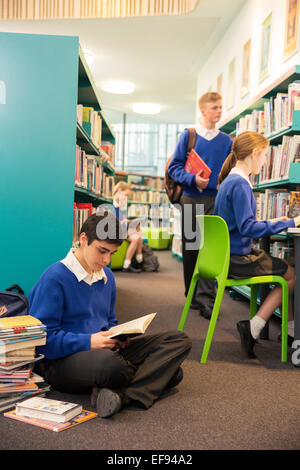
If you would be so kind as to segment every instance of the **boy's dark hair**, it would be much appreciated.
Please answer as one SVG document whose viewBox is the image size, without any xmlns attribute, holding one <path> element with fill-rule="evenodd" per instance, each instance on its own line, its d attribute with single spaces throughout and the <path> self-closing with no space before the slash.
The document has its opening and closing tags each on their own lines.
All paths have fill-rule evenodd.
<svg viewBox="0 0 300 470">
<path fill-rule="evenodd" d="M 111 212 L 106 210 L 102 215 L 92 214 L 83 224 L 80 233 L 85 233 L 87 237 L 89 246 L 94 240 L 105 241 L 109 243 L 121 245 L 124 239 L 126 239 L 126 233 L 123 229 L 118 218 Z"/>
</svg>

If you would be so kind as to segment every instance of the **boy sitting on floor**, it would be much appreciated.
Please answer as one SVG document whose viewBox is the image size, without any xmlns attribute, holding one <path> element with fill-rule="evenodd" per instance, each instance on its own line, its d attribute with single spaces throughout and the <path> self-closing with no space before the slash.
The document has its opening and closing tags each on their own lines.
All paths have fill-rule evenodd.
<svg viewBox="0 0 300 470">
<path fill-rule="evenodd" d="M 30 314 L 40 319 L 47 327 L 47 344 L 37 349 L 45 355 L 43 371 L 44 379 L 56 390 L 68 393 L 91 393 L 92 404 L 96 406 L 98 414 L 103 418 L 111 416 L 130 403 L 135 403 L 147 409 L 157 400 L 165 389 L 176 386 L 182 379 L 181 364 L 191 350 L 191 341 L 183 332 L 173 331 L 150 335 L 142 335 L 130 340 L 121 341 L 110 337 L 109 329 L 118 323 L 115 311 L 116 287 L 114 277 L 108 266 L 112 255 L 123 241 L 121 225 L 116 217 L 110 211 L 99 216 L 91 215 L 82 226 L 80 236 L 80 245 L 76 250 L 71 249 L 66 258 L 53 264 L 44 272 L 39 280 L 29 293 Z"/>
</svg>

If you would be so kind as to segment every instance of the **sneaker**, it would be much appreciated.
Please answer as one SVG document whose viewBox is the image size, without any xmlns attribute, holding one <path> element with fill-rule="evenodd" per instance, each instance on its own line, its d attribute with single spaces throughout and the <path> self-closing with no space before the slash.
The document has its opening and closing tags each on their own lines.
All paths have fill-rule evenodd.
<svg viewBox="0 0 300 470">
<path fill-rule="evenodd" d="M 96 410 L 99 416 L 103 418 L 107 418 L 112 416 L 122 409 L 126 405 L 129 403 L 129 399 L 122 394 L 107 388 L 100 388 L 94 387 L 92 391 L 91 398 L 91 404 Z"/>
<path fill-rule="evenodd" d="M 134 268 L 134 267 L 130 265 L 128 268 L 124 268 L 123 267 L 122 272 L 133 273 L 141 273 L 142 271 L 142 269 L 138 268 Z"/>
<path fill-rule="evenodd" d="M 183 377 L 183 371 L 181 367 L 179 367 L 179 368 L 177 371 L 170 380 L 166 387 L 166 389 L 174 388 L 175 387 L 182 381 Z"/>
</svg>

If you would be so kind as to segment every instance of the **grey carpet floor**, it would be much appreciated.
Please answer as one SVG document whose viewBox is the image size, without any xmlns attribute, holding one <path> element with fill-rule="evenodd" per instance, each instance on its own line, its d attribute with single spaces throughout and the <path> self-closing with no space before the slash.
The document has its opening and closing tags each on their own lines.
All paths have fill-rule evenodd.
<svg viewBox="0 0 300 470">
<path fill-rule="evenodd" d="M 280 362 L 280 346 L 276 339 L 281 325 L 276 317 L 270 321 L 270 340 L 260 340 L 255 348 L 257 356 L 255 360 L 244 359 L 235 325 L 238 320 L 248 318 L 249 306 L 247 301 L 232 299 L 227 292 L 224 297 L 207 365 L 199 362 L 209 321 L 199 316 L 197 311 L 190 311 L 185 330 L 192 340 L 193 347 L 188 359 L 183 363 L 184 379 L 179 386 L 161 399 L 148 410 L 125 409 L 110 419 L 96 419 L 60 433 L 56 433 L 0 416 L 0 449 L 45 450 L 121 450 L 146 449 L 195 450 L 248 449 L 266 450 L 281 449 L 298 450 L 300 446 L 299 370 L 289 362 L 285 364 Z M 131 274 L 115 272 L 118 291 L 116 309 L 120 322 L 127 321 L 141 315 L 153 312 L 159 312 L 149 329 L 149 333 L 177 328 L 184 302 L 182 264 L 167 251 L 157 252 L 160 262 L 160 271 L 156 273 Z M 70 395 L 51 392 L 48 397 L 81 403 L 85 408 L 90 409 L 88 396 Z"/>
</svg>

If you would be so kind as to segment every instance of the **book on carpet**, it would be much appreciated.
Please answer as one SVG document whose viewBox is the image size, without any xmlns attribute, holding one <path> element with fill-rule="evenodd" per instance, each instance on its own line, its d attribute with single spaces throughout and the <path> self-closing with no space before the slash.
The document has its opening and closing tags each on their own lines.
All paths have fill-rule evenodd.
<svg viewBox="0 0 300 470">
<path fill-rule="evenodd" d="M 1 395 L 0 398 L 0 412 L 6 411 L 10 409 L 15 407 L 16 403 L 23 401 L 21 400 L 26 400 L 30 397 L 35 396 L 45 396 L 48 391 L 50 391 L 50 387 L 49 385 L 45 385 L 35 390 L 27 392 L 16 392 L 9 394 Z"/>
<path fill-rule="evenodd" d="M 205 179 L 208 179 L 211 173 L 211 170 L 204 161 L 198 154 L 194 149 L 192 149 L 188 157 L 184 168 L 186 172 L 194 174 L 200 173 L 201 171 L 200 176 Z"/>
<path fill-rule="evenodd" d="M 156 313 L 152 313 L 138 318 L 133 320 L 113 327 L 109 330 L 112 334 L 108 337 L 122 340 L 128 337 L 133 337 L 144 333 L 156 315 Z"/>
<path fill-rule="evenodd" d="M 66 422 L 71 419 L 78 415 L 82 410 L 82 406 L 74 403 L 66 402 L 46 398 L 34 397 L 17 404 L 15 412 L 17 416 L 18 415 L 35 418 L 49 420 L 56 422 Z"/>
<path fill-rule="evenodd" d="M 24 416 L 17 415 L 15 410 L 4 413 L 4 416 L 20 421 L 37 426 L 56 432 L 60 432 L 83 423 L 89 420 L 97 417 L 98 415 L 97 413 L 85 410 L 82 410 L 80 414 L 66 422 L 65 423 L 42 419 Z"/>
</svg>

